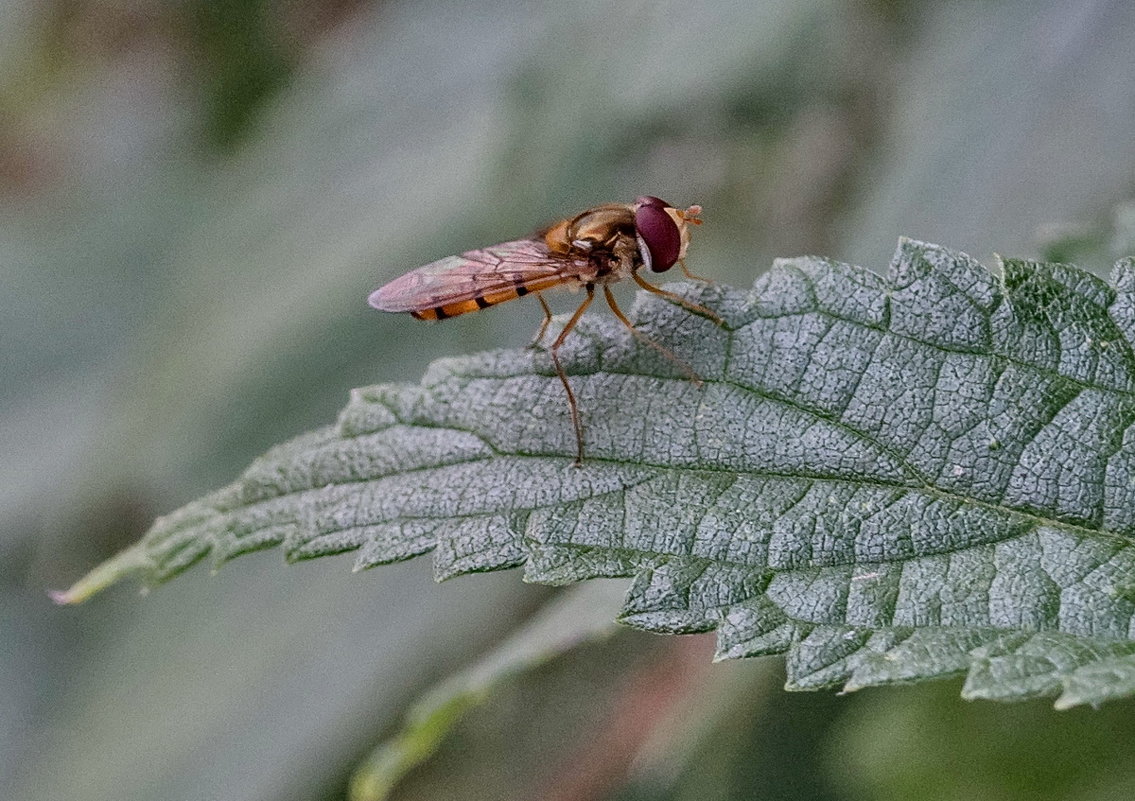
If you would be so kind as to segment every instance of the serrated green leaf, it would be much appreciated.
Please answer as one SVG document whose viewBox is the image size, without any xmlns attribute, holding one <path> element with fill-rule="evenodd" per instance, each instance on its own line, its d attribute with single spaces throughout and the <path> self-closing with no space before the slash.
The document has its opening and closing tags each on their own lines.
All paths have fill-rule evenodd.
<svg viewBox="0 0 1135 801">
<path fill-rule="evenodd" d="M 789 651 L 789 686 L 801 688 L 914 681 L 968 672 L 967 696 L 1005 699 L 1064 693 L 1061 704 L 1091 703 L 1129 693 L 1126 665 L 1135 611 L 1135 559 L 1130 546 L 1135 514 L 1135 264 L 1119 262 L 1112 286 L 1071 266 L 1004 260 L 1001 280 L 966 255 L 904 239 L 887 279 L 860 268 L 816 258 L 780 260 L 751 292 L 704 286 L 693 296 L 726 319 L 725 328 L 652 297 L 640 297 L 633 315 L 642 331 L 678 353 L 706 380 L 700 388 L 613 322 L 588 319 L 562 352 L 583 414 L 588 450 L 584 468 L 572 468 L 573 437 L 562 392 L 545 352 L 507 351 L 435 362 L 420 385 L 357 389 L 337 425 L 289 442 L 256 461 L 238 482 L 157 522 L 122 568 L 161 582 L 209 554 L 219 563 L 249 551 L 282 544 L 291 560 L 353 550 L 360 569 L 433 551 L 438 577 L 524 565 L 529 581 L 563 583 L 602 576 L 634 576 L 622 620 L 658 632 L 718 631 L 720 659 Z"/>
</svg>

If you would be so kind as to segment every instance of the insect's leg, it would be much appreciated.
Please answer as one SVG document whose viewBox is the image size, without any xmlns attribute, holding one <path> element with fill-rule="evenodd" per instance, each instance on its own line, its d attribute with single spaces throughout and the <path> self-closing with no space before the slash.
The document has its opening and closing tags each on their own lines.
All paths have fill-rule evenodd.
<svg viewBox="0 0 1135 801">
<path fill-rule="evenodd" d="M 692 312 L 706 316 L 720 326 L 724 326 L 724 322 L 716 313 L 705 307 L 687 300 L 676 294 L 652 285 L 644 280 L 635 270 L 630 276 L 640 287 L 652 293 L 666 298 L 678 304 Z"/>
<path fill-rule="evenodd" d="M 545 315 L 534 338 L 527 347 L 527 349 L 534 349 L 538 347 L 542 341 L 548 326 L 552 320 L 552 313 L 550 308 L 542 296 L 543 295 L 537 293 L 536 297 L 540 303 Z"/>
<path fill-rule="evenodd" d="M 569 405 L 571 418 L 577 441 L 577 455 L 574 464 L 577 468 L 582 466 L 584 452 L 582 427 L 576 399 L 558 357 L 558 350 L 562 345 L 568 335 L 578 322 L 584 312 L 594 299 L 594 284 L 588 283 L 586 287 L 587 296 L 566 324 L 549 349 L 558 376 L 565 389 Z"/>
<path fill-rule="evenodd" d="M 716 283 L 711 279 L 697 275 L 691 272 L 686 265 L 684 258 L 677 261 L 680 269 L 687 278 L 705 283 L 712 284 Z"/>
<path fill-rule="evenodd" d="M 609 287 L 605 285 L 603 287 L 607 302 L 614 314 L 637 339 L 653 348 L 680 369 L 695 385 L 700 387 L 703 382 L 692 367 L 670 350 L 635 328 L 618 306 Z"/>
</svg>

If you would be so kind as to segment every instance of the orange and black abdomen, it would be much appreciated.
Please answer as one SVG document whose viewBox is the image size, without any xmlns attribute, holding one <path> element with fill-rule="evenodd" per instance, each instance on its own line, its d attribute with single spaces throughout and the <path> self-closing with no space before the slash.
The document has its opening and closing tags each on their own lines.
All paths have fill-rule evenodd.
<svg viewBox="0 0 1135 801">
<path fill-rule="evenodd" d="M 503 289 L 488 292 L 468 298 L 421 309 L 417 309 L 410 312 L 413 317 L 423 320 L 441 320 L 480 310 L 535 292 L 541 291 L 563 283 L 563 280 L 557 277 L 522 283 Z"/>
</svg>

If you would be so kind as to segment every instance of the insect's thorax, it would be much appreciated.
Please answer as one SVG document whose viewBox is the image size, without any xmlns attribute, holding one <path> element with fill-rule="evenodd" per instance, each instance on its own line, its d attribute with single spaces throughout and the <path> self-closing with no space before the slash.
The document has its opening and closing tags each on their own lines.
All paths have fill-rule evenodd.
<svg viewBox="0 0 1135 801">
<path fill-rule="evenodd" d="M 586 255 L 596 268 L 595 280 L 617 280 L 624 277 L 641 262 L 635 232 L 634 208 L 625 204 L 608 204 L 590 209 L 574 217 L 562 221 L 552 226 L 544 232 L 544 240 L 551 253 Z"/>
</svg>

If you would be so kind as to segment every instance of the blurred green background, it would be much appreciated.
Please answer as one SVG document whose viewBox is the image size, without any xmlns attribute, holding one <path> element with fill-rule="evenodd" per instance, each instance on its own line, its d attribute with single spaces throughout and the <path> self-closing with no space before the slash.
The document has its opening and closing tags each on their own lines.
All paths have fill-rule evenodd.
<svg viewBox="0 0 1135 801">
<path fill-rule="evenodd" d="M 286 567 L 277 551 L 241 558 L 212 577 L 204 567 L 144 597 L 120 587 L 75 610 L 52 607 L 44 589 L 63 586 L 138 536 L 152 518 L 228 481 L 267 446 L 332 420 L 353 385 L 415 379 L 439 356 L 525 343 L 541 313 L 523 302 L 435 326 L 367 310 L 366 293 L 407 269 L 462 249 L 510 239 L 586 206 L 648 193 L 706 208 L 689 260 L 694 271 L 746 286 L 778 256 L 822 254 L 884 271 L 900 234 L 933 241 L 980 257 L 1060 254 L 1105 275 L 1117 247 L 1112 218 L 1135 193 L 1135 5 L 1130 0 L 974 2 L 739 0 L 735 2 L 363 2 L 359 0 L 7 0 L 0 4 L 0 741 L 0 798 L 242 801 L 343 798 L 352 766 L 389 732 L 412 698 L 494 645 L 550 597 L 512 572 L 433 584 L 427 559 L 352 576 L 349 556 Z M 463 723 L 438 756 L 399 786 L 395 798 L 714 799 L 1135 798 L 1134 705 L 1056 713 L 1044 702 L 1014 706 L 962 703 L 955 683 L 854 694 L 784 694 L 776 660 L 712 666 L 707 637 L 659 638 L 626 631 L 524 674 Z"/>
</svg>

